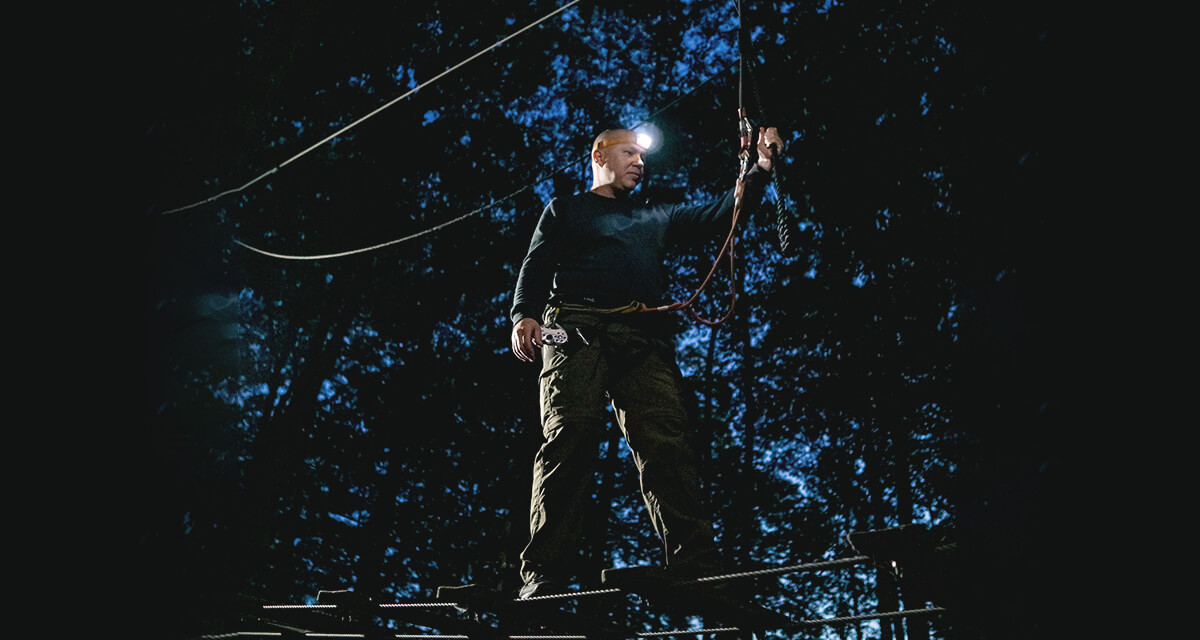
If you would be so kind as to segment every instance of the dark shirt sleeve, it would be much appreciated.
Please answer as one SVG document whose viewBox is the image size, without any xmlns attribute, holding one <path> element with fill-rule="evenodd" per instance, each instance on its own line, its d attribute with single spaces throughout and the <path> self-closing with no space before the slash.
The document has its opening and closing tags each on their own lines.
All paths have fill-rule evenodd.
<svg viewBox="0 0 1200 640">
<path fill-rule="evenodd" d="M 544 209 L 534 232 L 526 255 L 521 266 L 514 292 L 510 318 L 514 324 L 527 317 L 539 319 L 549 298 L 555 272 L 558 262 L 555 245 L 558 220 L 555 210 L 555 203 L 553 199 Z"/>
<path fill-rule="evenodd" d="M 676 233 L 683 236 L 693 236 L 706 237 L 713 225 L 728 224 L 733 212 L 736 187 L 730 189 L 721 197 L 700 205 L 677 206 L 671 214 L 671 221 Z M 746 175 L 746 183 L 743 195 L 742 211 L 739 218 L 743 222 L 753 216 L 760 204 L 766 183 L 769 181 L 770 173 L 754 165 Z"/>
</svg>

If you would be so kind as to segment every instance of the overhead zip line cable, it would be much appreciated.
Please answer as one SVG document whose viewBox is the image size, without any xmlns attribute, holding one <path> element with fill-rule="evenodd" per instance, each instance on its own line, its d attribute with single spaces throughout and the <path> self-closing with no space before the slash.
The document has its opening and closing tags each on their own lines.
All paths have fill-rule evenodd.
<svg viewBox="0 0 1200 640">
<path fill-rule="evenodd" d="M 576 4 L 582 0 L 571 0 L 562 6 L 460 62 L 398 97 L 388 102 L 310 146 L 290 158 L 239 187 L 222 192 L 198 202 L 166 211 L 162 215 L 175 213 L 197 207 L 238 192 L 242 191 L 349 130 L 386 109 L 446 76 L 463 66 L 513 38 Z"/>
<path fill-rule="evenodd" d="M 291 260 L 314 260 L 344 257 L 376 250 L 418 238 L 466 219 L 505 202 L 549 179 L 590 155 L 586 154 L 570 161 L 544 176 L 501 198 L 460 216 L 415 233 L 376 245 L 335 253 L 319 255 L 292 255 L 275 253 L 260 249 L 235 239 L 235 243 L 251 251 L 273 258 Z M 631 128 L 635 129 L 650 121 L 700 89 L 739 61 L 736 60 L 727 64 L 720 70 L 711 75 L 694 87 L 649 115 L 646 119 Z"/>
<path fill-rule="evenodd" d="M 291 255 L 274 253 L 257 248 L 235 239 L 233 242 L 249 250 L 265 256 L 281 259 L 294 260 L 313 260 L 346 257 L 352 255 L 376 250 L 411 240 L 434 232 L 466 219 L 505 202 L 562 171 L 577 161 L 573 160 L 570 164 L 564 165 L 546 176 L 524 186 L 501 199 L 495 201 L 452 219 L 415 233 L 372 246 L 335 253 L 319 255 Z"/>
</svg>

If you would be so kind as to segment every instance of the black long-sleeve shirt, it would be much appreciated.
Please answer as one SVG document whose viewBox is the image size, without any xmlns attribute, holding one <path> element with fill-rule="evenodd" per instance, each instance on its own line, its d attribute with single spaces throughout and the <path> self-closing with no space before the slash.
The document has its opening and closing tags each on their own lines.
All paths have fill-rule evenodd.
<svg viewBox="0 0 1200 640">
<path fill-rule="evenodd" d="M 514 324 L 526 317 L 539 318 L 550 299 L 580 302 L 587 300 L 610 301 L 613 306 L 635 301 L 654 306 L 662 304 L 667 285 L 664 260 L 669 243 L 682 233 L 700 232 L 708 228 L 719 229 L 722 223 L 728 224 L 734 206 L 734 188 L 722 197 L 701 205 L 650 205 L 601 196 L 591 192 L 553 200 L 545 207 L 534 233 L 516 283 L 510 316 Z M 767 172 L 755 167 L 747 174 L 741 215 L 743 220 L 751 215 L 759 204 Z"/>
</svg>

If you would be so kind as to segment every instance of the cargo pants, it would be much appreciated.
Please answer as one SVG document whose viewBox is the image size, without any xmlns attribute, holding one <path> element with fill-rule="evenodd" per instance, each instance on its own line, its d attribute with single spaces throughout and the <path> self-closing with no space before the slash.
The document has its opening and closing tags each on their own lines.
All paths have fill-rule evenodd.
<svg viewBox="0 0 1200 640">
<path fill-rule="evenodd" d="M 543 575 L 562 581 L 572 574 L 571 559 L 576 557 L 600 439 L 610 417 L 605 408 L 609 401 L 639 474 L 641 492 L 653 527 L 662 542 L 667 564 L 706 569 L 719 565 L 711 522 L 702 498 L 699 466 L 682 378 L 669 334 L 649 326 L 647 313 L 611 314 L 550 309 L 543 320 L 557 323 L 569 332 L 568 344 L 543 346 L 539 385 L 544 442 L 535 455 L 530 513 L 530 540 L 521 555 L 521 575 L 526 584 Z"/>
</svg>

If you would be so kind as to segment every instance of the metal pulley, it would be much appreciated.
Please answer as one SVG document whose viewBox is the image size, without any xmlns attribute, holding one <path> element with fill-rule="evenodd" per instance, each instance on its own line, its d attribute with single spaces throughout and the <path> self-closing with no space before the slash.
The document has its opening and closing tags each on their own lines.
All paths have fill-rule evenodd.
<svg viewBox="0 0 1200 640">
<path fill-rule="evenodd" d="M 752 147 L 753 129 L 744 107 L 738 107 L 740 144 L 739 157 L 740 163 L 739 180 L 744 179 L 752 165 Z"/>
</svg>

